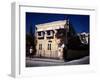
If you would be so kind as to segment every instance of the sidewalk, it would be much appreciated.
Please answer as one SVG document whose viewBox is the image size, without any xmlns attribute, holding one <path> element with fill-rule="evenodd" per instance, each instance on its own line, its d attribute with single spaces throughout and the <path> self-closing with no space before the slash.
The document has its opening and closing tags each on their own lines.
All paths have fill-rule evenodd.
<svg viewBox="0 0 100 80">
<path fill-rule="evenodd" d="M 39 61 L 50 62 L 63 63 L 65 61 L 63 60 L 55 59 L 43 58 L 30 58 L 28 57 L 25 59 L 35 61 Z"/>
<path fill-rule="evenodd" d="M 66 62 L 63 60 L 61 60 L 57 59 L 59 60 L 55 59 L 43 58 L 31 58 L 27 57 L 26 60 L 29 60 L 39 62 L 46 62 L 59 63 L 72 64 L 78 64 L 82 63 L 80 64 L 89 63 L 89 56 L 85 56 L 85 57 L 78 59 L 70 61 L 66 61 Z"/>
<path fill-rule="evenodd" d="M 67 61 L 65 62 L 62 60 L 49 59 L 39 58 L 31 58 L 27 57 L 26 60 L 26 67 L 34 67 L 47 66 L 51 66 L 64 65 L 76 65 L 89 64 L 89 56 L 87 56 L 83 57 L 83 58 L 70 61 Z"/>
</svg>

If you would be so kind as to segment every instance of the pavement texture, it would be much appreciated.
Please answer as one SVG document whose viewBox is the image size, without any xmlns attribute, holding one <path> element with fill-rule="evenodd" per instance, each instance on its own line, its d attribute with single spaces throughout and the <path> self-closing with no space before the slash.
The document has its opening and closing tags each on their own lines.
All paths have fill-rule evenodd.
<svg viewBox="0 0 100 80">
<path fill-rule="evenodd" d="M 42 58 L 31 58 L 27 57 L 26 60 L 26 67 L 35 67 L 48 66 L 54 66 L 67 65 L 78 65 L 89 64 L 89 56 L 84 56 L 86 57 L 82 57 L 82 58 L 70 61 L 59 60 L 55 59 L 51 59 L 45 58 L 46 59 Z"/>
</svg>

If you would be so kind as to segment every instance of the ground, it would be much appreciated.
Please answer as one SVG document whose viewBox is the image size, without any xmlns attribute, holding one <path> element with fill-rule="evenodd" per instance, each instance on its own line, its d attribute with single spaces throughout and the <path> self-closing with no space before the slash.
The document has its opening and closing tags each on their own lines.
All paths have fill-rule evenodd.
<svg viewBox="0 0 100 80">
<path fill-rule="evenodd" d="M 85 64 L 89 64 L 89 56 L 84 56 L 86 57 L 82 57 L 82 58 L 70 61 L 58 60 L 54 59 L 50 59 L 38 58 L 31 58 L 27 57 L 26 60 L 26 67 L 34 67 L 47 66 L 51 66 L 64 65 L 76 65 Z"/>
</svg>

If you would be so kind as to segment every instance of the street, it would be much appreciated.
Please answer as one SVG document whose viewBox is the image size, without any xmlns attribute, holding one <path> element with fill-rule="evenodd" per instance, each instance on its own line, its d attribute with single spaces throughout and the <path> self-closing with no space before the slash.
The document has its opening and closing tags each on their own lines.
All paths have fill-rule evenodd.
<svg viewBox="0 0 100 80">
<path fill-rule="evenodd" d="M 65 65 L 78 65 L 85 64 L 89 64 L 89 56 L 84 56 L 86 57 L 83 57 L 80 59 L 70 61 L 66 61 L 66 62 L 63 60 L 50 59 L 44 58 L 31 58 L 27 57 L 26 60 L 26 67 L 35 67 L 48 66 L 52 66 Z"/>
</svg>

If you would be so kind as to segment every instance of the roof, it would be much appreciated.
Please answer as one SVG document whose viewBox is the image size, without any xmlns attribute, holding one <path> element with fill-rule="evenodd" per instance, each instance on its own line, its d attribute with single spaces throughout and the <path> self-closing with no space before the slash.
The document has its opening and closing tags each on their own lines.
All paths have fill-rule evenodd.
<svg viewBox="0 0 100 80">
<path fill-rule="evenodd" d="M 67 20 L 58 20 L 60 21 L 55 21 L 47 23 L 39 24 L 36 25 L 37 31 L 50 30 L 62 28 L 64 28 L 65 23 L 66 25 Z"/>
</svg>

